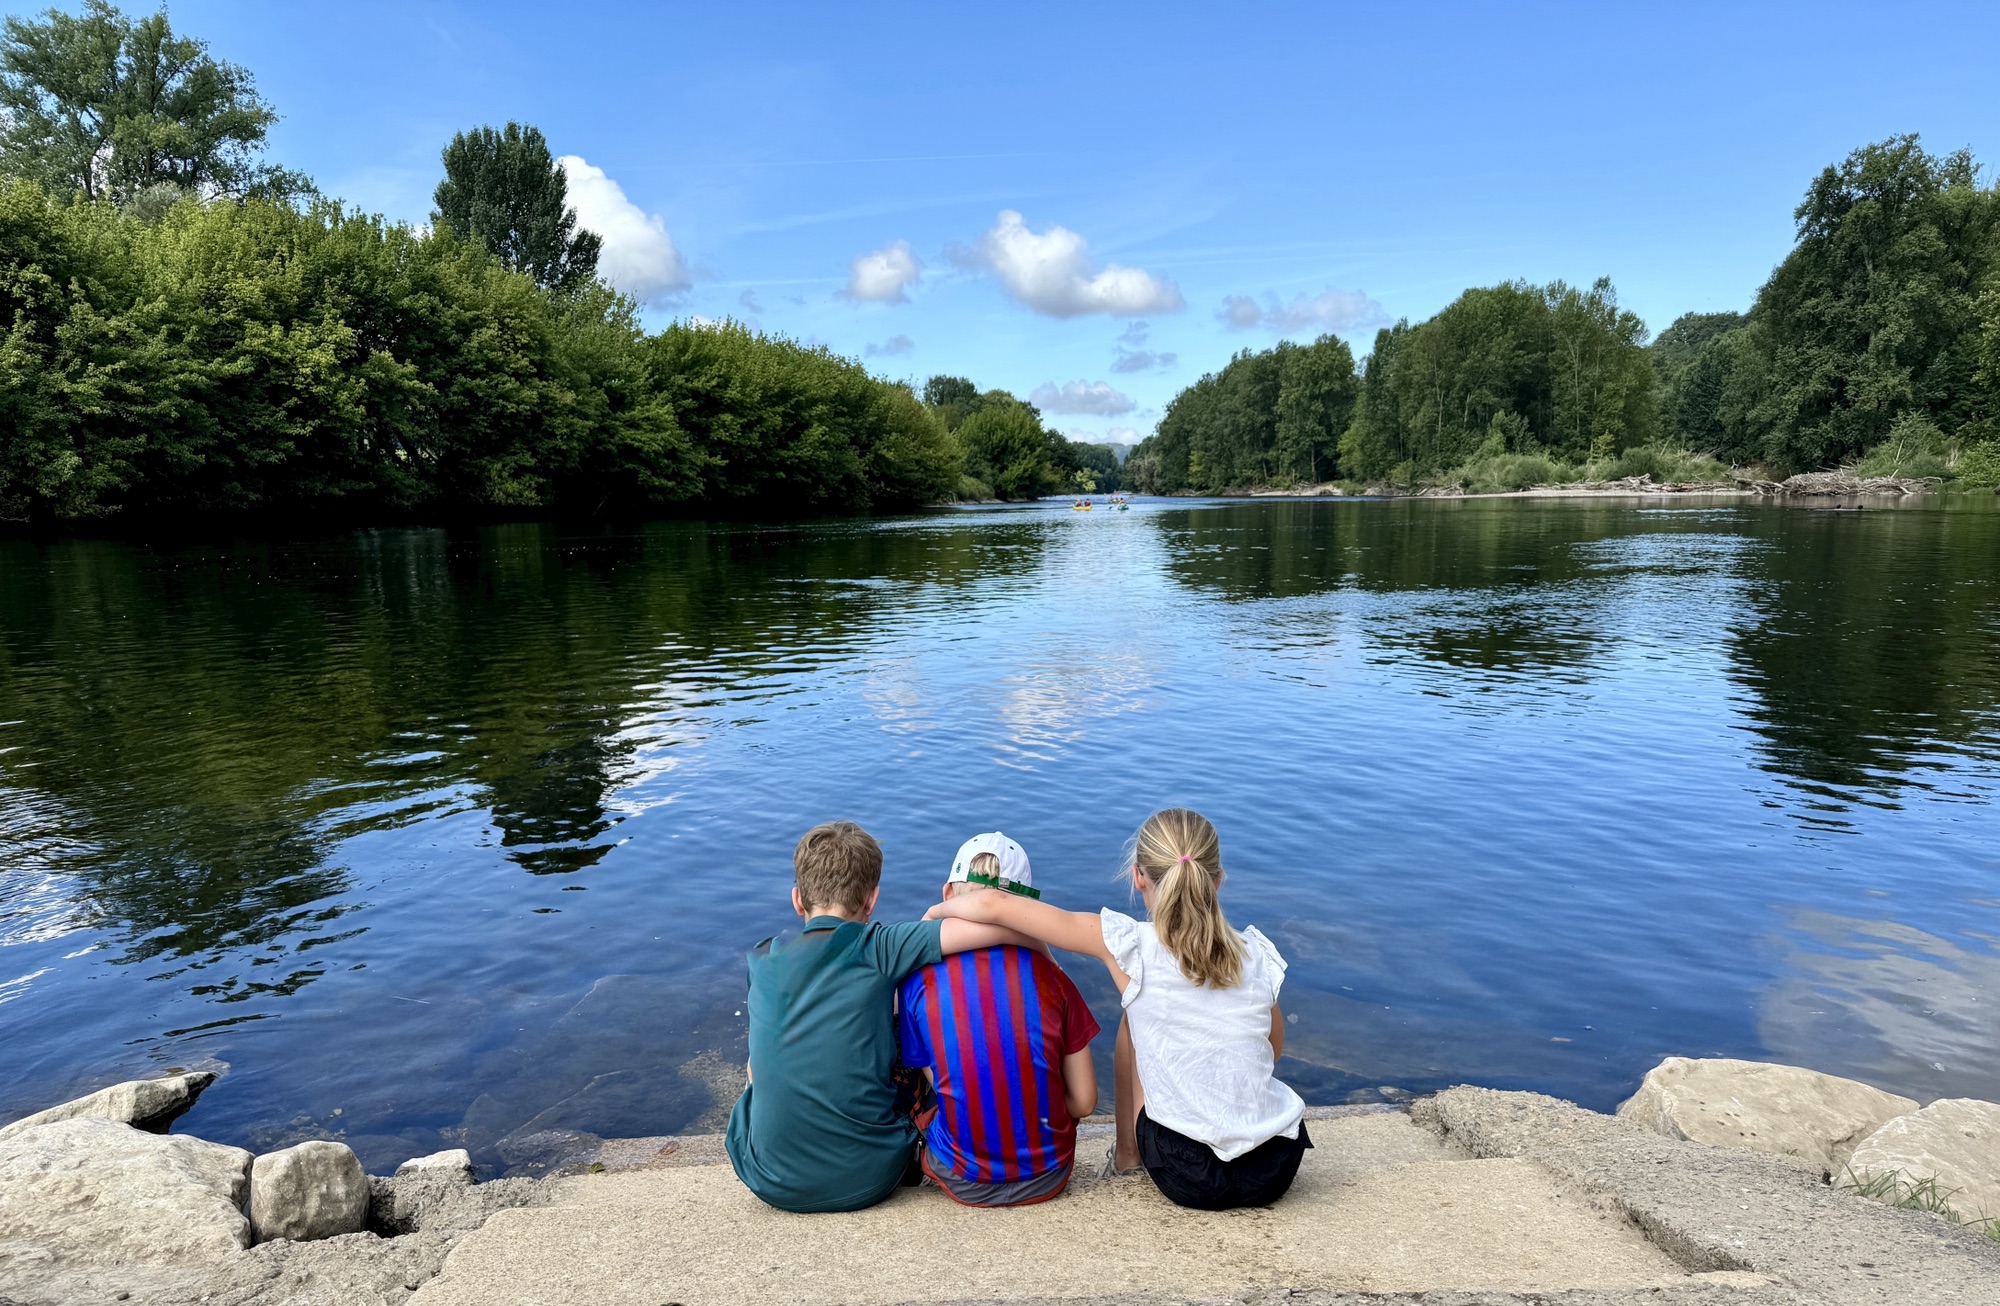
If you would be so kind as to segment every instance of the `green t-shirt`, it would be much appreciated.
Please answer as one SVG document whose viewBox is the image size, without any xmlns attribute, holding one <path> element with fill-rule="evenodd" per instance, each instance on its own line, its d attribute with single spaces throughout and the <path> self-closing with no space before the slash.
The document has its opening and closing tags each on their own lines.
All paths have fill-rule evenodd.
<svg viewBox="0 0 2000 1306">
<path fill-rule="evenodd" d="M 844 1211 L 870 1207 L 892 1193 L 906 1169 L 916 1135 L 909 1121 L 896 1113 L 892 1073 L 899 1060 L 892 1005 L 898 984 L 909 973 L 940 960 L 941 922 L 858 923 L 825 916 L 809 919 L 801 936 L 781 943 L 766 940 L 748 955 L 750 1083 L 734 1106 L 725 1141 L 736 1174 L 756 1195 L 774 1207 L 797 1212 Z"/>
</svg>

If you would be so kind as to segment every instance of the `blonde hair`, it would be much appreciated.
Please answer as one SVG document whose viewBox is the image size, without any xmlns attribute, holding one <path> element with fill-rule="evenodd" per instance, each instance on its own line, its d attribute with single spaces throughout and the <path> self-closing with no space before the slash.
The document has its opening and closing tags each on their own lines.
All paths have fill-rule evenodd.
<svg viewBox="0 0 2000 1306">
<path fill-rule="evenodd" d="M 1218 891 L 1223 872 L 1218 834 L 1212 824 L 1198 813 L 1182 808 L 1158 810 L 1141 826 L 1133 841 L 1132 863 L 1154 888 L 1151 914 L 1160 943 L 1175 958 L 1184 977 L 1198 985 L 1220 988 L 1234 987 L 1242 977 L 1243 945 L 1219 905 Z"/>
<path fill-rule="evenodd" d="M 984 852 L 973 855 L 968 868 L 972 873 L 998 878 L 1002 865 L 997 855 L 989 852 Z M 955 896 L 984 888 L 986 886 L 969 882 L 956 882 L 949 885 L 951 896 Z"/>
<path fill-rule="evenodd" d="M 807 907 L 838 907 L 857 914 L 867 908 L 869 894 L 879 886 L 883 857 L 878 842 L 859 825 L 846 821 L 834 821 L 815 826 L 799 840 L 794 853 L 795 883 L 801 899 Z"/>
</svg>

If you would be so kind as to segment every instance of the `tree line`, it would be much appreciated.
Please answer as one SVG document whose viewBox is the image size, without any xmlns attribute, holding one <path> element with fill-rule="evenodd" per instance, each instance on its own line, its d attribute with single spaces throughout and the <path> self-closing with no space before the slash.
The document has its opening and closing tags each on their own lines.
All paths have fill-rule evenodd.
<svg viewBox="0 0 2000 1306">
<path fill-rule="evenodd" d="M 1059 493 L 1111 493 L 1123 487 L 1122 470 L 1117 454 L 1107 445 L 1073 441 L 1042 423 L 1039 409 L 1004 390 L 981 391 L 967 378 L 942 375 L 928 379 L 922 397 L 951 435 L 964 460 L 958 498 L 972 500 L 1018 500 Z"/>
<path fill-rule="evenodd" d="M 1937 476 L 1985 486 L 2000 483 L 2000 190 L 1982 185 L 1970 154 L 1929 155 L 1913 135 L 1865 146 L 1816 177 L 1796 212 L 1796 244 L 1760 289 L 1748 311 L 1684 315 L 1651 341 L 1644 323 L 1620 306 L 1608 279 L 1586 288 L 1516 282 L 1469 290 L 1431 319 L 1383 328 L 1359 366 L 1337 338 L 1240 354 L 1172 399 L 1154 435 L 1133 450 L 1126 471 L 1136 488 L 1169 493 L 1340 479 L 1410 485 L 1433 480 L 1505 486 L 1575 476 L 1753 465 L 1774 476 L 1846 465 L 1864 474 Z"/>
<path fill-rule="evenodd" d="M 202 42 L 173 33 L 163 12 L 134 21 L 103 0 L 89 0 L 78 14 L 6 19 L 0 43 L 0 514 L 12 519 L 181 518 L 211 513 L 655 512 L 673 509 L 778 513 L 884 510 L 968 497 L 1018 497 L 1116 480 L 1116 459 L 1043 429 L 1033 407 L 951 377 L 934 404 L 832 352 L 729 322 L 642 329 L 635 305 L 597 277 L 598 236 L 578 226 L 561 170 L 539 131 L 517 123 L 462 132 L 446 145 L 430 225 L 421 230 L 352 211 L 262 156 L 274 114 L 245 70 L 213 59 Z"/>
</svg>

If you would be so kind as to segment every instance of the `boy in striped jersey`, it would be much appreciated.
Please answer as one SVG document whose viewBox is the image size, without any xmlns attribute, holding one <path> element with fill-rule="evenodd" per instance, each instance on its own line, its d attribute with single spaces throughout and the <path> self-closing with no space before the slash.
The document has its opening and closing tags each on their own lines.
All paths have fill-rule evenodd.
<svg viewBox="0 0 2000 1306">
<path fill-rule="evenodd" d="M 913 972 L 900 988 L 898 1030 L 903 1065 L 923 1070 L 935 1088 L 936 1111 L 925 1130 L 924 1170 L 950 1197 L 969 1206 L 1011 1206 L 1046 1201 L 1065 1190 L 1074 1164 L 1077 1119 L 1094 1110 L 1098 1089 L 1088 1043 L 1100 1031 L 1076 987 L 1045 951 L 1004 945 L 957 953 Z M 943 896 L 991 890 L 1037 897 L 1027 856 L 1018 844 L 998 832 L 978 835 L 959 848 Z"/>
</svg>

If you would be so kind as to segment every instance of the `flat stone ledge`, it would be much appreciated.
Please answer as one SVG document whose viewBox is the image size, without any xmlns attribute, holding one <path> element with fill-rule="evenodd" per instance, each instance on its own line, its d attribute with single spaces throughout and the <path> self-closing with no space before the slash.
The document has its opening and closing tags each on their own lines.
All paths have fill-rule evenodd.
<svg viewBox="0 0 2000 1306">
<path fill-rule="evenodd" d="M 1753 1276 L 1699 1276 L 1673 1284 L 1638 1288 L 1586 1288 L 1550 1291 L 1438 1290 L 1381 1293 L 1290 1289 L 1253 1291 L 1226 1297 L 1198 1297 L 1137 1294 L 1114 1294 L 1095 1297 L 1040 1297 L 955 1301 L 951 1306 L 1814 1306 L 1808 1299 L 1790 1288 Z M 935 1306 L 930 1302 L 910 1301 L 895 1306 Z"/>
<path fill-rule="evenodd" d="M 1760 1153 L 1663 1138 L 1631 1123 L 1537 1094 L 1458 1087 L 1415 1104 L 1412 1118 L 1481 1157 L 1521 1157 L 1545 1168 L 1582 1195 L 1630 1218 L 1665 1252 L 1689 1271 L 1739 1271 L 1761 1274 L 1825 1306 L 1991 1306 L 2000 1300 L 2000 1244 L 1935 1215 L 1894 1209 L 1837 1190 L 1788 1160 Z"/>
</svg>

